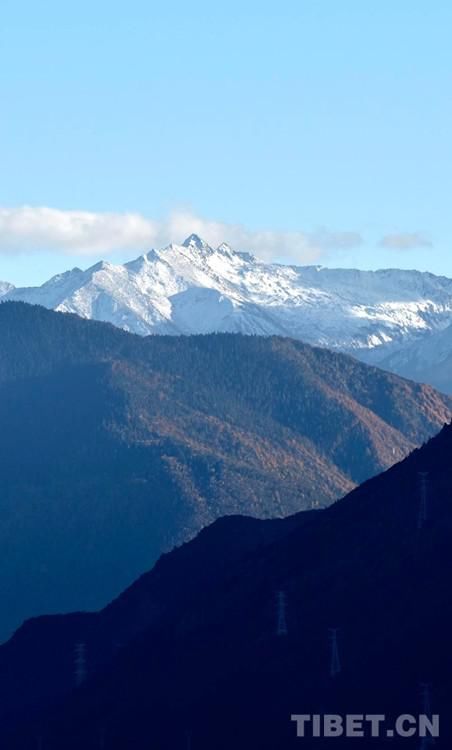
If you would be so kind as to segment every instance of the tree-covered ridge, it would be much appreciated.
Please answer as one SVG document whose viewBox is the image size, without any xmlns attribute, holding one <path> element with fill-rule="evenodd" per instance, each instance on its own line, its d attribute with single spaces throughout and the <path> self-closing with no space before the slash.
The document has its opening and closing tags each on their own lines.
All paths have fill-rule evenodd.
<svg viewBox="0 0 452 750">
<path fill-rule="evenodd" d="M 450 417 L 451 400 L 428 387 L 416 385 L 343 356 L 278 337 L 263 338 L 228 334 L 185 337 L 137 337 L 110 326 L 19 303 L 0 304 L 0 546 L 3 556 L 0 575 L 3 635 L 30 614 L 97 607 L 105 603 L 154 562 L 161 552 L 193 536 L 201 527 L 223 515 L 239 513 L 262 517 L 280 516 L 331 502 L 363 480 L 392 464 L 440 428 Z"/>
</svg>

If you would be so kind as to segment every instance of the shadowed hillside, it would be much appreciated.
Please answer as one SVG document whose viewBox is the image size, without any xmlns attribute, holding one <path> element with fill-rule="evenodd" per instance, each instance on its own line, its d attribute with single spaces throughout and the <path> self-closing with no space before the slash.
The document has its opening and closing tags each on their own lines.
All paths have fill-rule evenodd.
<svg viewBox="0 0 452 750">
<path fill-rule="evenodd" d="M 288 515 L 302 509 L 330 503 L 361 481 L 399 460 L 449 419 L 451 400 L 428 387 L 417 385 L 336 354 L 287 339 L 223 335 L 139 338 L 109 326 L 19 303 L 0 304 L 0 460 L 1 638 L 29 615 L 100 607 L 124 588 L 165 551 L 186 540 L 221 515 L 241 513 L 263 518 Z"/>
<path fill-rule="evenodd" d="M 38 719 L 3 743 L 6 750 L 25 750 L 39 736 L 46 748 L 95 749 L 103 736 L 106 747 L 118 750 L 123 747 L 169 749 L 183 746 L 189 731 L 197 749 L 299 748 L 290 714 L 386 714 L 389 728 L 399 714 L 422 714 L 421 684 L 429 684 L 433 713 L 440 713 L 441 736 L 434 747 L 450 747 L 452 724 L 450 713 L 452 600 L 449 582 L 452 559 L 451 467 L 452 427 L 447 427 L 432 441 L 386 473 L 366 483 L 330 508 L 279 521 L 256 521 L 240 518 L 223 519 L 201 533 L 195 540 L 168 555 L 100 615 L 42 619 L 29 623 L 0 651 L 1 689 L 4 728 L 11 714 L 47 702 Z M 74 690 L 74 643 L 85 642 L 87 680 Z M 333 677 L 329 629 L 336 628 L 340 667 Z M 387 740 L 353 739 L 357 748 L 387 747 Z M 276 597 L 281 590 L 285 595 L 284 627 L 281 632 Z M 419 739 L 390 740 L 389 747 L 419 747 Z M 300 746 L 324 749 L 332 740 L 306 739 Z M 350 748 L 350 739 L 336 739 L 335 747 Z M 428 473 L 424 506 L 421 473 Z"/>
</svg>

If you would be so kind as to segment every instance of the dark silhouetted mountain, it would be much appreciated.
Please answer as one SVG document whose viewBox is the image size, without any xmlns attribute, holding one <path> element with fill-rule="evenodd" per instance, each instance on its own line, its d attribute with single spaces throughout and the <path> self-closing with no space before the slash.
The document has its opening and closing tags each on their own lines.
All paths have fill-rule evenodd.
<svg viewBox="0 0 452 750">
<path fill-rule="evenodd" d="M 0 652 L 0 701 L 4 728 L 39 707 L 41 715 L 2 739 L 5 750 L 29 750 L 40 737 L 46 750 L 93 750 L 102 745 L 113 750 L 127 748 L 169 750 L 187 746 L 187 732 L 198 750 L 234 750 L 331 747 L 331 739 L 297 740 L 291 714 L 386 714 L 389 723 L 402 714 L 422 714 L 421 684 L 431 684 L 432 713 L 440 713 L 441 737 L 434 746 L 448 748 L 452 739 L 450 634 L 452 629 L 452 598 L 449 587 L 452 562 L 452 426 L 447 426 L 436 438 L 382 475 L 367 482 L 331 507 L 273 522 L 237 518 L 221 519 L 191 542 L 163 557 L 154 568 L 100 614 L 37 619 L 26 624 Z M 85 643 L 86 682 L 74 689 L 74 643 Z M 337 629 L 340 672 L 332 678 L 329 629 Z M 278 634 L 277 592 L 284 591 L 286 634 Z M 380 742 L 373 738 L 352 740 L 358 748 L 387 747 L 386 737 Z M 419 739 L 390 740 L 389 747 L 419 747 Z M 422 503 L 422 473 L 427 473 L 426 504 Z M 350 740 L 336 739 L 335 747 L 350 748 Z"/>
<path fill-rule="evenodd" d="M 101 607 L 156 561 L 162 552 L 193 537 L 203 527 L 222 515 L 243 514 L 264 518 L 282 516 L 330 502 L 399 459 L 439 429 L 451 414 L 451 400 L 431 389 L 369 367 L 346 356 L 311 347 L 289 339 L 249 337 L 229 334 L 186 337 L 138 337 L 111 326 L 18 303 L 0 304 L 0 550 L 1 637 L 6 637 L 26 616 Z"/>
</svg>

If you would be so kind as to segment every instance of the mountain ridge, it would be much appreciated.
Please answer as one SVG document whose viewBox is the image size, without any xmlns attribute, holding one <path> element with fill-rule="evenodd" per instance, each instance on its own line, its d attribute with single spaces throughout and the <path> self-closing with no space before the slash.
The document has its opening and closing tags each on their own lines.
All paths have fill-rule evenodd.
<svg viewBox="0 0 452 750">
<path fill-rule="evenodd" d="M 0 289 L 0 299 L 23 301 L 104 321 L 138 334 L 190 334 L 214 332 L 237 332 L 264 335 L 282 335 L 351 354 L 366 361 L 412 377 L 426 375 L 430 382 L 435 376 L 435 367 L 418 371 L 414 364 L 408 372 L 404 366 L 404 351 L 432 333 L 442 331 L 452 324 L 452 280 L 426 272 L 385 269 L 373 271 L 264 263 L 249 253 L 233 251 L 225 242 L 215 249 L 194 234 L 180 245 L 172 244 L 160 250 L 154 249 L 122 265 L 101 261 L 85 270 L 76 269 L 57 275 L 39 287 Z M 452 392 L 452 379 L 445 374 L 441 381 Z"/>
<path fill-rule="evenodd" d="M 284 516 L 334 501 L 360 482 L 401 459 L 451 419 L 452 399 L 435 391 L 361 363 L 348 356 L 287 339 L 226 334 L 139 337 L 110 325 L 15 302 L 0 303 L 0 482 L 1 549 L 0 584 L 3 608 L 2 633 L 17 626 L 27 616 L 47 612 L 98 608 L 155 561 L 162 552 L 186 540 L 221 515 L 246 514 L 258 517 Z"/>
<path fill-rule="evenodd" d="M 201 750 L 258 747 L 264 749 L 300 746 L 290 714 L 384 714 L 388 722 L 401 714 L 420 715 L 420 685 L 431 684 L 433 713 L 440 713 L 440 737 L 434 745 L 449 748 L 452 731 L 449 698 L 452 685 L 449 654 L 452 605 L 449 593 L 452 518 L 450 501 L 452 428 L 450 424 L 424 446 L 380 476 L 371 479 L 329 508 L 277 521 L 256 521 L 240 518 L 221 519 L 193 540 L 165 556 L 107 609 L 95 616 L 73 615 L 71 620 L 43 619 L 28 624 L 0 652 L 0 663 L 14 675 L 25 673 L 31 707 L 42 711 L 38 720 L 20 730 L 4 744 L 6 750 L 28 749 L 31 737 L 41 734 L 51 750 L 61 747 L 95 749 L 101 727 L 113 750 L 128 746 L 169 750 L 178 747 L 189 730 Z M 75 639 L 86 640 L 87 657 L 93 669 L 85 684 L 75 690 L 70 661 Z M 0 693 L 12 712 L 21 703 L 20 682 L 0 678 Z M 330 672 L 331 656 L 327 633 L 337 627 L 341 670 L 333 677 Z M 420 474 L 428 471 L 428 517 L 420 517 Z M 285 635 L 278 634 L 277 592 L 285 591 Z M 329 739 L 306 739 L 307 747 L 329 748 Z M 393 747 L 418 746 L 417 740 L 393 739 Z M 369 749 L 375 746 L 375 739 L 367 736 L 356 744 Z M 349 748 L 349 738 L 336 738 L 337 747 Z M 113 641 L 122 632 L 123 645 L 116 653 Z M 50 661 L 52 680 L 41 667 L 46 659 Z"/>
</svg>

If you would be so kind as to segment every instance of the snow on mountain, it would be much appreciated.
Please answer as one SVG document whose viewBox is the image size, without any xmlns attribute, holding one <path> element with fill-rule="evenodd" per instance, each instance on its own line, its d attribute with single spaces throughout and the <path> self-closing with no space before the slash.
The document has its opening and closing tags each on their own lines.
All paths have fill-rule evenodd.
<svg viewBox="0 0 452 750">
<path fill-rule="evenodd" d="M 10 292 L 14 289 L 13 285 L 6 282 L 0 281 L 0 298 L 9 292 Z"/>
<path fill-rule="evenodd" d="M 415 271 L 383 270 L 373 272 L 312 266 L 300 267 L 265 263 L 248 253 L 236 252 L 225 243 L 214 249 L 196 235 L 191 235 L 182 245 L 172 244 L 160 250 L 154 250 L 122 266 L 101 262 L 84 271 L 77 268 L 54 277 L 40 287 L 6 290 L 2 298 L 19 300 L 108 322 L 141 335 L 156 333 L 183 334 L 218 331 L 287 335 L 311 343 L 353 353 L 362 359 L 400 371 L 395 350 L 412 346 L 429 334 L 444 330 L 452 323 L 452 279 Z"/>
<path fill-rule="evenodd" d="M 380 359 L 379 366 L 385 369 L 420 382 L 429 383 L 439 390 L 452 394 L 452 324 L 445 329 L 426 333 L 406 346 L 397 348 L 390 346 L 384 357 Z"/>
</svg>

